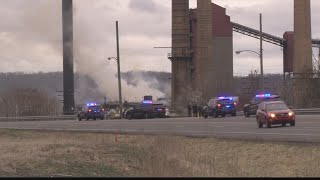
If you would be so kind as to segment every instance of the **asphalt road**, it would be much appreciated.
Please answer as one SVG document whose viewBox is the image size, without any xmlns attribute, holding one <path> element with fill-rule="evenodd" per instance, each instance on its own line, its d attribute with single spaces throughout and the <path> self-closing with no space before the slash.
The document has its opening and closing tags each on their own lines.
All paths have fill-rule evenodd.
<svg viewBox="0 0 320 180">
<path fill-rule="evenodd" d="M 289 142 L 320 142 L 320 115 L 303 115 L 297 116 L 296 123 L 296 127 L 290 127 L 288 124 L 287 127 L 275 126 L 271 129 L 265 128 L 259 129 L 256 124 L 255 117 L 248 118 L 242 117 L 230 117 L 213 119 L 213 118 L 206 119 L 200 118 L 184 118 L 162 119 L 140 120 L 115 120 L 93 121 L 49 121 L 17 122 L 0 122 L 0 129 L 17 129 L 40 130 L 57 130 L 95 132 L 100 132 L 150 134 L 182 135 L 196 137 L 219 137 L 236 139 L 276 141 Z"/>
</svg>

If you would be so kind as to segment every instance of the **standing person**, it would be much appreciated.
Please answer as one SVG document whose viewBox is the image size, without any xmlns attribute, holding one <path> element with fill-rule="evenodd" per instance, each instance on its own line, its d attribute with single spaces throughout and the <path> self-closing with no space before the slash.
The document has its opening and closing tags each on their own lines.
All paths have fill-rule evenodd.
<svg viewBox="0 0 320 180">
<path fill-rule="evenodd" d="M 192 112 L 192 107 L 190 102 L 188 105 L 188 117 L 192 117 L 191 110 Z"/>
<path fill-rule="evenodd" d="M 199 117 L 197 115 L 198 111 L 198 107 L 195 103 L 193 106 L 193 117 Z"/>
<path fill-rule="evenodd" d="M 203 106 L 201 105 L 199 105 L 198 108 L 199 117 L 203 117 Z"/>
<path fill-rule="evenodd" d="M 196 116 L 194 117 L 199 117 L 199 116 L 198 112 L 199 113 L 198 109 L 198 105 L 196 103 L 195 107 L 196 105 L 195 110 L 196 108 L 195 114 Z"/>
</svg>

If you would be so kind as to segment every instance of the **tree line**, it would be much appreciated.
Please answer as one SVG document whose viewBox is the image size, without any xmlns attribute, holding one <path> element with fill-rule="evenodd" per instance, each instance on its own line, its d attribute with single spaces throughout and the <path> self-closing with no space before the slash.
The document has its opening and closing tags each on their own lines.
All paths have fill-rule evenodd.
<svg viewBox="0 0 320 180">
<path fill-rule="evenodd" d="M 1 116 L 32 116 L 57 114 L 61 113 L 62 105 L 62 95 L 61 91 L 63 90 L 63 76 L 62 72 L 52 72 L 48 73 L 35 73 L 31 74 L 23 73 L 0 73 L 0 100 Z M 170 94 L 171 79 L 170 81 L 171 73 L 165 72 L 141 71 L 122 72 L 122 78 L 130 85 L 136 86 L 138 81 L 143 81 L 148 83 L 151 88 L 158 90 L 166 94 Z M 103 100 L 105 96 L 100 93 L 97 85 L 91 77 L 79 74 L 75 74 L 75 96 L 77 104 L 83 104 L 82 99 L 86 99 L 94 94 L 96 98 Z M 253 96 L 259 76 L 251 73 L 245 77 L 234 77 L 234 95 L 242 97 L 245 104 Z M 275 93 L 280 94 L 282 90 L 283 78 L 281 74 L 265 75 L 268 79 L 268 86 L 274 94 Z M 88 89 L 84 89 L 83 87 L 88 87 Z"/>
<path fill-rule="evenodd" d="M 61 104 L 56 97 L 49 96 L 47 92 L 42 90 L 27 88 L 21 88 L 17 89 L 9 89 L 0 91 L 0 116 L 5 117 L 33 116 L 52 116 L 61 114 Z"/>
</svg>

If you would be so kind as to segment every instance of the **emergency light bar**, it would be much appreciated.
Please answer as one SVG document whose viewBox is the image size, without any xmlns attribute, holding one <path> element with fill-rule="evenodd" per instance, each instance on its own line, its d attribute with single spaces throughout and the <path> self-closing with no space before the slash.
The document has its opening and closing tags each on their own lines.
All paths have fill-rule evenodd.
<svg viewBox="0 0 320 180">
<path fill-rule="evenodd" d="M 258 94 L 260 95 L 256 95 L 256 98 L 271 97 L 271 94 Z"/>
<path fill-rule="evenodd" d="M 149 100 L 145 100 L 141 103 L 144 104 L 153 104 L 153 101 Z"/>
<path fill-rule="evenodd" d="M 233 100 L 233 97 L 219 97 L 220 100 L 226 99 Z"/>
<path fill-rule="evenodd" d="M 95 103 L 87 103 L 87 105 L 88 107 L 93 106 L 97 106 L 97 104 Z"/>
</svg>

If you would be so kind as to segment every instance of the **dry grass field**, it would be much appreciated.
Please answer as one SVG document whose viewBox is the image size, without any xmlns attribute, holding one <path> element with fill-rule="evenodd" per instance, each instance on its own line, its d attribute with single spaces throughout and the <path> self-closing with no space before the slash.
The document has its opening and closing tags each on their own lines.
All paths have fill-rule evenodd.
<svg viewBox="0 0 320 180">
<path fill-rule="evenodd" d="M 131 176 L 184 177 L 279 177 L 320 177 L 320 146 L 315 144 L 296 144 L 240 141 L 209 138 L 170 137 L 164 136 L 122 135 L 95 133 L 83 133 L 32 131 L 0 130 L 0 176 L 67 176 L 106 177 Z"/>
</svg>

